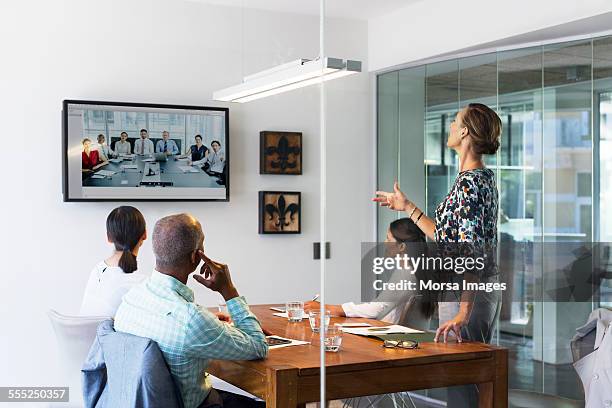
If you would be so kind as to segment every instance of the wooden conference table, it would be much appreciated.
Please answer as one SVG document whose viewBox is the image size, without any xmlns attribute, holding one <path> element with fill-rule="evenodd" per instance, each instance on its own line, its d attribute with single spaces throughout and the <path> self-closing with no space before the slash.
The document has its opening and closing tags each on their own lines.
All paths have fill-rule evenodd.
<svg viewBox="0 0 612 408">
<path fill-rule="evenodd" d="M 345 333 L 340 351 L 336 353 L 326 353 L 326 399 L 330 400 L 354 397 L 468 384 L 479 384 L 479 407 L 507 408 L 508 403 L 508 357 L 506 349 L 482 343 L 469 342 L 459 343 L 421 343 L 416 350 L 382 348 L 380 340 Z M 312 332 L 306 318 L 300 323 L 289 323 L 286 319 L 274 316 L 269 305 L 257 305 L 250 308 L 266 329 L 279 336 L 311 342 L 310 345 L 294 346 L 270 350 L 267 359 L 251 361 L 212 361 L 207 370 L 211 374 L 265 400 L 268 408 L 289 408 L 304 407 L 305 403 L 320 401 L 320 362 L 319 335 Z M 386 324 L 377 320 L 346 318 L 332 318 L 331 324 L 347 321 L 363 321 L 378 327 Z"/>
</svg>

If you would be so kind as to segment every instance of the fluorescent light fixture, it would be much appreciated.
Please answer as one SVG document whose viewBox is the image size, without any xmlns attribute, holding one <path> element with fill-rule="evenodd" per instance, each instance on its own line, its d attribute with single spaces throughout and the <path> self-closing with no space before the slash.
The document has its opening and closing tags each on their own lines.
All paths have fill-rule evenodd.
<svg viewBox="0 0 612 408">
<path fill-rule="evenodd" d="M 243 83 L 213 93 L 213 99 L 228 102 L 238 102 L 243 103 L 288 91 L 356 73 L 361 72 L 361 62 L 352 60 L 345 61 L 341 59 L 328 57 L 323 59 L 312 60 L 300 59 L 245 77 Z"/>
</svg>

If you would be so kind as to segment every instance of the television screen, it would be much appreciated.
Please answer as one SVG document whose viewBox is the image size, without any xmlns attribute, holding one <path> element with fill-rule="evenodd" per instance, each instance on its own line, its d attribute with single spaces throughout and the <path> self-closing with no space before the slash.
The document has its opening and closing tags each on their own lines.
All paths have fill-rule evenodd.
<svg viewBox="0 0 612 408">
<path fill-rule="evenodd" d="M 65 100 L 63 106 L 64 201 L 139 201 L 206 200 L 229 201 L 229 113 L 227 108 Z"/>
</svg>

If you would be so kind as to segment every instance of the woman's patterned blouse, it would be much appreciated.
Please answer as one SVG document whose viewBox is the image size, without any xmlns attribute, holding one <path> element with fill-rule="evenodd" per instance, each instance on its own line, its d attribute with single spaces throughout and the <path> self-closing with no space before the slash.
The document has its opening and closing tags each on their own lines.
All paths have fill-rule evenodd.
<svg viewBox="0 0 612 408">
<path fill-rule="evenodd" d="M 481 245 L 486 244 L 496 246 L 497 240 L 498 192 L 493 171 L 485 168 L 464 171 L 459 173 L 450 192 L 446 197 L 437 207 L 435 213 L 435 242 L 469 242 Z"/>
</svg>

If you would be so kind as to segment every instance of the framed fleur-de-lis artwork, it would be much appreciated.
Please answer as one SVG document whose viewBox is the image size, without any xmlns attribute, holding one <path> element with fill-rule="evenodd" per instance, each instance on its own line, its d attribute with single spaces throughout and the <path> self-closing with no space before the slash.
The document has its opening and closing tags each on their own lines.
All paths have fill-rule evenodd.
<svg viewBox="0 0 612 408">
<path fill-rule="evenodd" d="M 302 133 L 298 132 L 262 131 L 260 134 L 260 174 L 302 175 Z"/>
<path fill-rule="evenodd" d="M 301 233 L 301 192 L 264 191 L 259 191 L 259 234 L 297 234 Z"/>
</svg>

